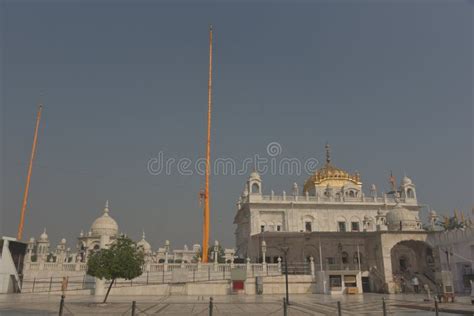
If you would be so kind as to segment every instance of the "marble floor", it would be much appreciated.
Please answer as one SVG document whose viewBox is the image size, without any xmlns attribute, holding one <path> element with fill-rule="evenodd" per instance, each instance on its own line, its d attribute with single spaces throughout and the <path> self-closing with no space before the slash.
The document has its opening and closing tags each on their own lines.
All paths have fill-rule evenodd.
<svg viewBox="0 0 474 316">
<path fill-rule="evenodd" d="M 383 315 L 382 308 L 382 297 L 386 299 L 387 315 L 408 316 L 434 315 L 434 303 L 423 301 L 426 297 L 422 295 L 392 295 L 370 294 L 333 296 L 314 294 L 306 295 L 291 295 L 288 315 L 337 315 L 337 301 L 341 303 L 342 315 Z M 115 296 L 111 294 L 107 305 L 98 304 L 99 300 L 92 296 L 67 295 L 63 315 L 132 315 L 132 301 L 136 301 L 136 315 L 209 315 L 209 297 L 171 296 Z M 259 296 L 232 295 L 213 297 L 213 315 L 283 315 L 282 296 L 263 295 Z M 10 294 L 8 295 L 0 295 L 0 316 L 41 315 L 58 315 L 60 297 L 56 295 L 38 294 Z M 458 315 L 474 315 L 474 306 L 470 304 L 469 297 L 459 298 L 456 303 L 439 304 L 440 310 L 439 316 Z"/>
</svg>

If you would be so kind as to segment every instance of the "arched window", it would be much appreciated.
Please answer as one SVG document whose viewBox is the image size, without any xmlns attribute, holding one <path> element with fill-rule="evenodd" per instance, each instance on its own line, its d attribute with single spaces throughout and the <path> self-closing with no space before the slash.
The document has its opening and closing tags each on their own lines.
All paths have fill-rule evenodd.
<svg viewBox="0 0 474 316">
<path fill-rule="evenodd" d="M 259 185 L 257 183 L 253 183 L 255 184 L 252 184 L 252 187 L 251 192 L 254 193 L 259 193 Z"/>
<path fill-rule="evenodd" d="M 349 256 L 347 252 L 343 251 L 341 255 L 341 259 L 343 264 L 347 264 L 349 260 Z"/>
<path fill-rule="evenodd" d="M 351 190 L 349 193 L 350 198 L 351 197 L 355 197 L 355 195 L 354 191 Z"/>
<path fill-rule="evenodd" d="M 408 189 L 407 190 L 407 197 L 410 198 L 414 198 L 414 191 L 410 188 Z"/>
</svg>

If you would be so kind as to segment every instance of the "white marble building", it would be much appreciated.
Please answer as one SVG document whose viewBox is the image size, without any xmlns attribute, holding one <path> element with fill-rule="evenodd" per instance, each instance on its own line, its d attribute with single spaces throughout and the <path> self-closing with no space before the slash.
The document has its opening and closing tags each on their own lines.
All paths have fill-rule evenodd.
<svg viewBox="0 0 474 316">
<path fill-rule="evenodd" d="M 366 195 L 363 190 L 360 173 L 351 174 L 332 165 L 328 146 L 326 164 L 305 182 L 302 193 L 300 193 L 298 185 L 294 182 L 291 194 L 275 195 L 273 191 L 268 195 L 263 195 L 263 182 L 257 171 L 252 172 L 246 184 L 243 192 L 237 204 L 237 212 L 234 222 L 237 226 L 235 233 L 236 237 L 236 254 L 245 258 L 248 253 L 247 247 L 250 236 L 266 232 L 367 232 L 399 229 L 401 219 L 404 225 L 403 230 L 421 230 L 422 226 L 419 216 L 420 205 L 417 200 L 415 184 L 406 175 L 402 180 L 398 189 L 392 188 L 391 192 L 385 193 L 378 193 L 375 185 L 371 186 L 370 193 Z"/>
<path fill-rule="evenodd" d="M 45 228 L 38 239 L 30 238 L 27 248 L 24 273 L 26 275 L 37 274 L 46 269 L 50 272 L 56 267 L 58 263 L 72 264 L 77 263 L 78 265 L 77 271 L 84 271 L 86 262 L 92 254 L 100 249 L 109 247 L 119 235 L 119 227 L 117 223 L 110 214 L 109 203 L 107 201 L 101 216 L 94 220 L 87 234 L 85 234 L 81 230 L 74 248 L 68 247 L 66 239 L 62 238 L 56 247 L 52 247 L 49 237 Z M 201 248 L 200 244 L 194 244 L 191 248 L 186 245 L 180 249 L 172 249 L 170 241 L 166 240 L 162 246 L 154 249 L 150 243 L 145 238 L 145 232 L 143 232 L 141 240 L 137 241 L 137 246 L 144 250 L 146 263 L 186 263 L 197 262 Z M 225 249 L 225 259 L 230 262 L 234 257 L 234 249 Z"/>
<path fill-rule="evenodd" d="M 434 246 L 430 236 L 436 232 L 424 230 L 419 215 L 422 206 L 418 201 L 416 187 L 412 180 L 405 175 L 397 186 L 392 176 L 390 192 L 378 192 L 375 184 L 369 187 L 368 192 L 364 191 L 361 175 L 357 172 L 351 173 L 336 167 L 331 160 L 329 146 L 326 146 L 326 163 L 305 181 L 301 193 L 298 184 L 293 184 L 291 192 L 277 195 L 272 191 L 268 194 L 264 194 L 264 184 L 258 172 L 253 171 L 247 180 L 244 191 L 237 202 L 237 212 L 234 219 L 236 243 L 236 254 L 243 258 L 248 257 L 258 262 L 274 262 L 287 251 L 288 262 L 295 265 L 313 260 L 321 272 L 328 271 L 330 287 L 338 288 L 344 277 L 344 271 L 352 270 L 351 278 L 357 275 L 357 283 L 362 282 L 364 286 L 364 291 L 376 291 L 395 292 L 400 291 L 402 280 L 409 280 L 415 276 L 434 291 L 440 282 L 439 273 L 443 268 L 440 259 L 440 249 Z M 266 249 L 262 251 L 263 242 Z"/>
</svg>

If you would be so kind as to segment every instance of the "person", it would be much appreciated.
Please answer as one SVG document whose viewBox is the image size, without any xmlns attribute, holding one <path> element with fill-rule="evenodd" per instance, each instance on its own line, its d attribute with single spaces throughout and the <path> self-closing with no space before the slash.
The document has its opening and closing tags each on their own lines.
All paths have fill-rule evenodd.
<svg viewBox="0 0 474 316">
<path fill-rule="evenodd" d="M 405 293 L 406 289 L 406 283 L 404 278 L 403 275 L 400 279 L 400 281 L 401 293 Z"/>
<path fill-rule="evenodd" d="M 415 293 L 419 293 L 419 281 L 417 277 L 415 275 L 412 279 L 412 283 Z"/>
</svg>

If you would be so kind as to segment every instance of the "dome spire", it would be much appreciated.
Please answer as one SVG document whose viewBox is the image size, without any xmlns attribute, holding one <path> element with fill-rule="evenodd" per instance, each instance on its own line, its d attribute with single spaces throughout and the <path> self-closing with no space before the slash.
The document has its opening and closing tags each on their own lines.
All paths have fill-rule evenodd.
<svg viewBox="0 0 474 316">
<path fill-rule="evenodd" d="M 330 151 L 330 146 L 328 142 L 327 141 L 325 146 L 326 152 L 326 163 L 329 164 L 330 164 L 331 160 Z"/>
<path fill-rule="evenodd" d="M 145 240 L 145 232 L 143 228 L 142 235 L 142 239 Z"/>
<path fill-rule="evenodd" d="M 104 213 L 108 214 L 109 212 L 109 200 L 106 200 L 104 211 Z"/>
</svg>

